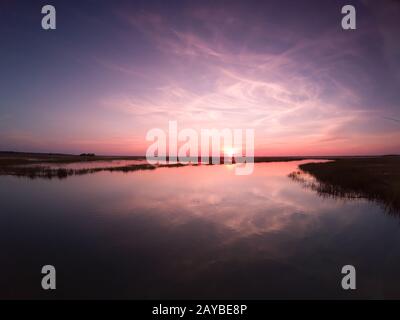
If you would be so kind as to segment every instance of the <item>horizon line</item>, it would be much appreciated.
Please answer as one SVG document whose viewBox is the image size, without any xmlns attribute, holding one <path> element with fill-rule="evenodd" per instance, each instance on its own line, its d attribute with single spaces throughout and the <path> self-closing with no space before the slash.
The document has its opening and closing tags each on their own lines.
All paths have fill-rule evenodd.
<svg viewBox="0 0 400 320">
<path fill-rule="evenodd" d="M 82 156 L 86 155 L 90 156 L 91 155 L 97 157 L 139 157 L 146 158 L 146 155 L 138 155 L 116 154 L 111 155 L 101 154 L 96 154 L 91 152 L 79 153 L 48 152 L 24 151 L 0 150 L 0 154 L 31 154 L 44 155 L 67 156 Z M 371 157 L 394 156 L 400 156 L 400 154 L 361 154 L 335 155 L 331 154 L 329 155 L 258 155 L 253 158 L 278 158 L 282 157 L 291 158 L 319 158 L 336 157 L 334 158 L 343 157 Z M 221 154 L 220 157 L 224 157 L 224 154 Z M 168 155 L 165 156 L 168 158 Z M 212 158 L 212 156 L 209 157 Z"/>
</svg>

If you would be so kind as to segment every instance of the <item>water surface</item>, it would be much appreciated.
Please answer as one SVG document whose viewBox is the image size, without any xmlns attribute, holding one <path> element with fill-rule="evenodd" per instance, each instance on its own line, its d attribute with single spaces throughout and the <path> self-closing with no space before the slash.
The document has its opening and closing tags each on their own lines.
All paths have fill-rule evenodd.
<svg viewBox="0 0 400 320">
<path fill-rule="evenodd" d="M 398 218 L 388 215 L 377 205 L 362 199 L 344 200 L 319 197 L 315 192 L 290 179 L 287 175 L 307 160 L 294 162 L 256 163 L 253 175 L 236 177 L 232 165 L 192 166 L 125 173 L 115 172 L 102 172 L 91 175 L 73 176 L 63 180 L 30 179 L 7 176 L 0 176 L 0 192 L 1 202 L 0 229 L 1 255 L 0 298 L 187 298 L 238 298 L 247 299 L 299 298 L 400 298 L 400 228 Z M 41 267 L 46 264 L 55 265 L 57 272 L 57 290 L 48 293 L 40 289 Z M 355 265 L 357 272 L 357 290 L 348 292 L 341 289 L 341 267 L 347 264 Z"/>
</svg>

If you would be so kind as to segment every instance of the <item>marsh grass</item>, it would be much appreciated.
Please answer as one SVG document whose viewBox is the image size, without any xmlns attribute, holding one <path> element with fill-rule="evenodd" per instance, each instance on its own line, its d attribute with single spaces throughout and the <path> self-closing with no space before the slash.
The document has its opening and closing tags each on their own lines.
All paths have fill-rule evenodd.
<svg viewBox="0 0 400 320">
<path fill-rule="evenodd" d="M 115 167 L 108 167 L 88 168 L 78 169 L 56 168 L 52 168 L 44 166 L 34 166 L 30 167 L 18 166 L 14 166 L 0 167 L 0 175 L 9 175 L 22 177 L 37 178 L 46 178 L 48 179 L 57 178 L 61 179 L 66 178 L 69 176 L 78 175 L 90 174 L 99 172 L 103 171 L 114 172 L 128 172 L 142 170 L 153 170 L 157 167 L 149 164 L 137 164 L 139 165 L 134 165 Z"/>
<path fill-rule="evenodd" d="M 146 170 L 153 170 L 157 168 L 169 168 L 187 166 L 181 163 L 156 165 L 148 164 L 136 164 L 121 166 L 114 166 L 87 168 L 71 169 L 73 168 L 52 168 L 47 164 L 65 164 L 86 162 L 124 160 L 143 160 L 143 157 L 104 157 L 90 156 L 87 160 L 87 156 L 66 156 L 66 158 L 59 156 L 55 158 L 51 156 L 46 157 L 42 156 L 38 158 L 22 157 L 9 158 L 9 157 L 0 158 L 0 175 L 8 175 L 22 177 L 27 177 L 32 179 L 39 178 L 51 179 L 54 178 L 63 179 L 72 176 L 90 174 L 107 171 L 108 172 L 122 172 L 126 173 L 135 171 Z"/>
<path fill-rule="evenodd" d="M 355 158 L 338 159 L 332 162 L 314 163 L 308 163 L 298 166 L 303 171 L 293 172 L 288 176 L 294 180 L 300 182 L 306 187 L 311 189 L 323 196 L 329 196 L 349 199 L 364 198 L 376 202 L 385 208 L 386 212 L 400 214 L 400 156 L 381 156 L 383 157 Z M 309 181 L 302 176 L 302 172 L 307 173 L 314 177 L 317 181 Z"/>
</svg>

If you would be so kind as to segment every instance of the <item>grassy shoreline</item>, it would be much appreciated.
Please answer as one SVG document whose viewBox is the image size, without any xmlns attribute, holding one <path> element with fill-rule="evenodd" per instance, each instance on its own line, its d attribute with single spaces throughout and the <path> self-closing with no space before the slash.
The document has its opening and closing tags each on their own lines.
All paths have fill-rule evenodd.
<svg viewBox="0 0 400 320">
<path fill-rule="evenodd" d="M 314 187 L 319 193 L 329 195 L 336 197 L 353 198 L 365 198 L 379 203 L 385 207 L 388 212 L 400 213 L 400 156 L 382 156 L 373 158 L 359 158 L 337 159 L 331 162 L 317 163 L 308 163 L 298 166 L 302 171 L 310 174 L 316 178 L 320 185 Z"/>
</svg>

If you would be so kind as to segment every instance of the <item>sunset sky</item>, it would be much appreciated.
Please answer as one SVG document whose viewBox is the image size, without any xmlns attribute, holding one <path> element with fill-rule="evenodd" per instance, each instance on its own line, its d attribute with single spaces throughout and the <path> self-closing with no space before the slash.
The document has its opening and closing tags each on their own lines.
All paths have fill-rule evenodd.
<svg viewBox="0 0 400 320">
<path fill-rule="evenodd" d="M 143 155 L 150 143 L 145 141 L 146 132 L 153 128 L 167 128 L 169 120 L 177 120 L 179 128 L 233 128 L 254 128 L 256 155 L 339 155 L 400 153 L 400 3 L 394 0 L 380 1 L 169 1 L 104 1 L 100 0 L 66 1 L 42 1 L 2 0 L 0 6 L 0 150 L 77 153 L 92 152 L 98 154 Z M 41 6 L 52 3 L 57 9 L 57 29 L 49 32 L 41 29 Z M 352 3 L 357 9 L 357 30 L 342 30 L 341 25 L 341 6 Z"/>
</svg>

